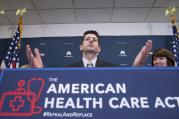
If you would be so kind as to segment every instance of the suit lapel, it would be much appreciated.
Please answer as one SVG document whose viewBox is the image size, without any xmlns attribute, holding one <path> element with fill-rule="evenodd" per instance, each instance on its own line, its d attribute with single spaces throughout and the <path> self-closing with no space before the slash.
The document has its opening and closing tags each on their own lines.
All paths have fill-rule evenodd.
<svg viewBox="0 0 179 119">
<path fill-rule="evenodd" d="M 103 62 L 98 58 L 97 57 L 96 67 L 100 67 L 103 66 Z"/>
<path fill-rule="evenodd" d="M 77 63 L 77 67 L 84 67 L 83 61 L 81 60 Z"/>
</svg>

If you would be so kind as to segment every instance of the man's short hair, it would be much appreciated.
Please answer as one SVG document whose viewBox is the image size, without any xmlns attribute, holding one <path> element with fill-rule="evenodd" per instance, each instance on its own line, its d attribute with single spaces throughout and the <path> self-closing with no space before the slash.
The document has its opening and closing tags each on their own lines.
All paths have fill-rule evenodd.
<svg viewBox="0 0 179 119">
<path fill-rule="evenodd" d="M 83 39 L 82 39 L 80 44 L 82 44 L 86 35 L 91 34 L 93 34 L 97 36 L 99 45 L 100 45 L 100 40 L 99 33 L 97 31 L 93 30 L 87 30 L 89 31 L 85 31 L 83 34 Z"/>
</svg>

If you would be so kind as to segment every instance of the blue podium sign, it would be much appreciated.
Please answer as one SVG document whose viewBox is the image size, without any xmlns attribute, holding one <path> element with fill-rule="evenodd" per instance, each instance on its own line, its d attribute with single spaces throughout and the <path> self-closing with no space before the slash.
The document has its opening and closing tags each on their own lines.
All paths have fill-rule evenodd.
<svg viewBox="0 0 179 119">
<path fill-rule="evenodd" d="M 45 118 L 80 119 L 111 119 L 175 119 L 179 119 L 179 68 L 94 68 L 61 68 L 57 69 L 25 69 L 5 70 L 1 72 L 0 87 L 0 119 L 40 119 Z"/>
</svg>

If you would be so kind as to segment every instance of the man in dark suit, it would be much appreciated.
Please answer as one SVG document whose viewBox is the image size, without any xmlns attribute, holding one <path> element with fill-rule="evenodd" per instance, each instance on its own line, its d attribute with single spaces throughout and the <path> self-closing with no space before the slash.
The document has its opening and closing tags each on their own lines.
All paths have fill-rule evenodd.
<svg viewBox="0 0 179 119">
<path fill-rule="evenodd" d="M 71 67 L 108 67 L 117 66 L 117 65 L 107 62 L 98 58 L 98 55 L 101 51 L 100 40 L 98 32 L 97 32 L 93 30 L 89 30 L 85 32 L 84 32 L 82 41 L 81 42 L 80 47 L 80 51 L 82 51 L 82 59 L 79 59 L 81 60 L 77 62 L 69 65 L 67 66 Z"/>
</svg>

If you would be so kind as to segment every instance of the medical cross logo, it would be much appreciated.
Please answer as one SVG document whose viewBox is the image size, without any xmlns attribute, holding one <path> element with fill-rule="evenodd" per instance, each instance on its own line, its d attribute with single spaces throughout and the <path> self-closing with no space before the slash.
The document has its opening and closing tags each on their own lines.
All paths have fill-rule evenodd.
<svg viewBox="0 0 179 119">
<path fill-rule="evenodd" d="M 8 91 L 3 93 L 0 100 L 0 116 L 31 116 L 34 114 L 38 114 L 42 113 L 42 108 L 41 106 L 37 106 L 37 102 L 38 102 L 44 86 L 45 82 L 45 80 L 41 78 L 31 78 L 27 83 L 27 89 L 24 88 L 25 84 L 25 80 L 19 80 L 17 84 L 19 86 L 13 91 Z M 32 83 L 38 84 L 38 86 L 36 87 L 33 87 Z M 31 89 L 36 89 L 37 88 L 37 90 L 33 90 Z"/>
<path fill-rule="evenodd" d="M 15 99 L 14 99 L 10 101 L 10 105 L 9 106 L 11 107 L 12 111 L 19 111 L 20 109 L 20 108 L 24 107 L 24 99 L 23 101 L 21 96 L 16 96 Z"/>
</svg>

